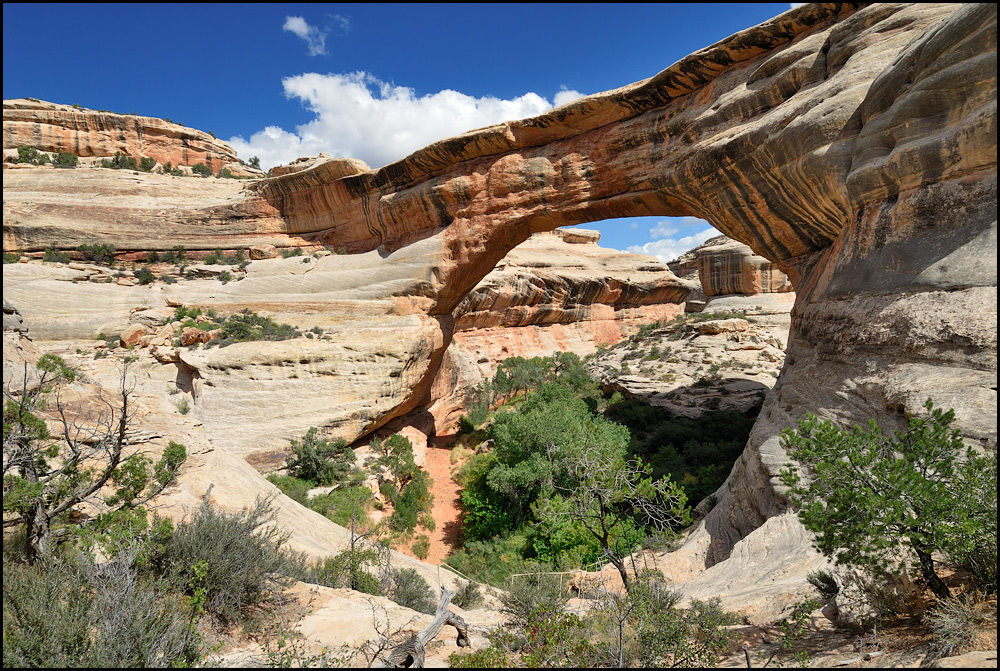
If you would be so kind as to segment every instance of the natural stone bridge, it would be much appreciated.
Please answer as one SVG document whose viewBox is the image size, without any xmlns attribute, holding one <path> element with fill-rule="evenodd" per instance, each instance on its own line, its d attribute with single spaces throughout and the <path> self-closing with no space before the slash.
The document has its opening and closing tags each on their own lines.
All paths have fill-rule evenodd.
<svg viewBox="0 0 1000 671">
<path fill-rule="evenodd" d="M 5 205 L 4 248 L 41 249 L 59 230 L 66 247 L 104 237 L 121 248 L 237 247 L 260 242 L 330 244 L 354 253 L 376 250 L 383 256 L 419 246 L 422 276 L 414 286 L 422 314 L 445 319 L 465 295 L 507 252 L 534 232 L 614 217 L 649 215 L 697 215 L 781 266 L 794 281 L 797 295 L 786 365 L 762 412 L 748 446 L 691 545 L 710 565 L 731 556 L 760 573 L 762 544 L 809 544 L 800 528 L 789 522 L 775 475 L 785 460 L 777 436 L 807 411 L 848 423 L 874 418 L 890 427 L 931 395 L 939 405 L 956 408 L 960 427 L 969 439 L 996 443 L 996 9 L 994 5 L 850 4 L 808 4 L 685 58 L 649 80 L 582 99 L 535 118 L 501 124 L 442 141 L 376 171 L 352 159 L 331 159 L 254 184 L 215 203 L 121 208 L 111 219 L 98 207 L 90 215 L 53 205 L 35 213 L 33 229 L 14 204 Z"/>
<path fill-rule="evenodd" d="M 786 367 L 707 525 L 711 536 L 709 564 L 730 554 L 734 543 L 784 508 L 773 477 L 784 461 L 777 434 L 808 410 L 851 423 L 874 417 L 891 424 L 902 410 L 917 412 L 926 396 L 955 409 L 967 437 L 996 444 L 996 7 L 991 5 L 807 5 L 687 57 L 647 81 L 583 99 L 536 118 L 498 125 L 439 142 L 379 171 L 365 171 L 344 160 L 259 183 L 259 195 L 293 233 L 360 251 L 375 248 L 391 251 L 419 238 L 437 237 L 441 250 L 427 287 L 431 314 L 446 314 L 512 248 L 534 232 L 613 217 L 652 215 L 697 215 L 781 266 L 794 280 L 798 294 Z"/>
</svg>

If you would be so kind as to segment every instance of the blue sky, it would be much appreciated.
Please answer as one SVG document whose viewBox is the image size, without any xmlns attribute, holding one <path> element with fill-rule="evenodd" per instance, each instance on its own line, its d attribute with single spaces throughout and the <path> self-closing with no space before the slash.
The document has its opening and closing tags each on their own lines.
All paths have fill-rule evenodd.
<svg viewBox="0 0 1000 671">
<path fill-rule="evenodd" d="M 378 168 L 434 141 L 506 119 L 532 116 L 574 98 L 615 88 L 650 77 L 686 55 L 790 9 L 788 3 L 689 4 L 326 4 L 58 5 L 5 3 L 3 7 L 3 98 L 31 97 L 54 102 L 171 119 L 230 141 L 244 159 L 257 155 L 265 168 L 319 152 L 357 157 Z M 588 223 L 602 232 L 602 246 L 672 258 L 717 233 L 704 221 L 692 218 L 649 218 Z"/>
</svg>

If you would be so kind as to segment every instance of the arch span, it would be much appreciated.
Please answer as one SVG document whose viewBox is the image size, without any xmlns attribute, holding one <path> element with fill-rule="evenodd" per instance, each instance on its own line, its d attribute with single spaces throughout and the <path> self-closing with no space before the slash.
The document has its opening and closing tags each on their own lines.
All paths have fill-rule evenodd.
<svg viewBox="0 0 1000 671">
<path fill-rule="evenodd" d="M 336 161 L 262 182 L 258 194 L 281 215 L 289 230 L 358 251 L 381 247 L 390 250 L 440 231 L 444 250 L 436 277 L 434 313 L 446 314 L 510 249 L 534 232 L 615 217 L 653 215 L 701 217 L 795 275 L 803 260 L 830 247 L 843 229 L 867 210 L 905 191 L 995 167 L 995 153 L 983 142 L 995 128 L 995 74 L 989 71 L 990 21 L 996 14 L 986 7 L 827 4 L 804 6 L 686 58 L 648 80 L 571 103 L 540 117 L 498 125 L 439 142 L 381 170 L 349 173 Z"/>
<path fill-rule="evenodd" d="M 495 263 L 532 233 L 607 218 L 642 215 L 697 215 L 777 264 L 792 277 L 798 291 L 785 367 L 767 399 L 748 445 L 699 531 L 693 556 L 710 565 L 734 555 L 748 568 L 725 575 L 764 583 L 767 561 L 754 561 L 755 553 L 772 557 L 809 547 L 809 541 L 788 517 L 776 474 L 786 459 L 777 437 L 807 411 L 850 424 L 874 418 L 890 428 L 932 395 L 937 404 L 955 408 L 959 427 L 970 440 L 996 444 L 996 8 L 990 4 L 955 5 L 830 3 L 805 5 L 683 59 L 649 80 L 582 99 L 535 118 L 492 126 L 439 142 L 377 171 L 351 159 L 329 159 L 251 185 L 206 184 L 196 198 L 164 177 L 136 177 L 173 198 L 168 207 L 129 185 L 109 194 L 39 203 L 34 183 L 61 179 L 62 171 L 12 171 L 4 177 L 4 249 L 38 250 L 100 241 L 135 250 L 166 249 L 178 244 L 203 249 L 314 242 L 371 254 L 320 261 L 351 290 L 332 297 L 377 297 L 414 331 L 427 331 L 410 346 L 414 383 L 379 410 L 379 423 L 417 408 L 451 334 L 450 312 Z M 219 295 L 255 298 L 272 310 L 291 295 L 292 280 L 257 277 Z M 325 291 L 321 274 L 296 276 L 296 291 Z M 410 304 L 394 305 L 394 298 L 419 294 Z"/>
<path fill-rule="evenodd" d="M 607 218 L 646 215 L 697 215 L 779 265 L 795 281 L 798 293 L 785 368 L 767 400 L 751 440 L 702 527 L 707 539 L 699 553 L 708 566 L 728 558 L 740 542 L 745 557 L 782 538 L 802 545 L 799 526 L 784 523 L 785 501 L 775 477 L 786 458 L 779 445 L 779 433 L 808 411 L 845 422 L 899 423 L 902 410 L 917 412 L 928 395 L 956 410 L 965 436 L 996 445 L 996 9 L 992 5 L 816 4 L 802 7 L 688 57 L 648 80 L 571 103 L 540 117 L 486 128 L 434 144 L 378 171 L 348 170 L 335 161 L 261 183 L 257 194 L 295 231 L 357 251 L 399 248 L 417 239 L 436 239 L 440 246 L 428 292 L 431 314 L 447 314 L 507 251 L 537 231 Z"/>
</svg>

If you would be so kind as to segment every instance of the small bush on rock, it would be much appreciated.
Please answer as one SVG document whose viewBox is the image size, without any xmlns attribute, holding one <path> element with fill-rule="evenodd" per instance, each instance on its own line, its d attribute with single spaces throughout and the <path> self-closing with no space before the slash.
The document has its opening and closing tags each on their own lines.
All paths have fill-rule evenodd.
<svg viewBox="0 0 1000 671">
<path fill-rule="evenodd" d="M 291 446 L 294 455 L 288 460 L 287 467 L 289 475 L 320 485 L 333 485 L 348 475 L 353 469 L 356 459 L 355 453 L 344 439 L 327 440 L 319 438 L 317 427 L 311 427 L 301 441 L 292 439 Z"/>
<path fill-rule="evenodd" d="M 390 589 L 387 595 L 390 599 L 403 606 L 424 613 L 435 614 L 437 604 L 432 590 L 423 577 L 414 569 L 393 569 Z"/>
<path fill-rule="evenodd" d="M 241 621 L 250 607 L 260 604 L 274 589 L 282 589 L 305 576 L 304 559 L 285 548 L 289 536 L 274 525 L 274 513 L 268 499 L 259 499 L 252 505 L 232 514 L 219 511 L 208 502 L 204 502 L 192 518 L 178 523 L 162 559 L 167 574 L 190 591 L 196 565 L 203 563 L 203 575 L 197 577 L 205 598 L 205 609 L 226 621 Z"/>
</svg>

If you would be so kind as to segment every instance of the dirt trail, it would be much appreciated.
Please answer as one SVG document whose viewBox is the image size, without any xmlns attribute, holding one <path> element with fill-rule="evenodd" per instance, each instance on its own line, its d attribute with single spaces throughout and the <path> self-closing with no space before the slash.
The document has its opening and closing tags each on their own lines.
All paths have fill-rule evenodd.
<svg viewBox="0 0 1000 671">
<path fill-rule="evenodd" d="M 460 487 L 451 479 L 451 449 L 428 446 L 425 459 L 424 469 L 433 479 L 432 493 L 434 497 L 432 514 L 435 524 L 435 530 L 429 533 L 431 544 L 429 554 L 425 562 L 432 564 L 438 564 L 456 549 L 458 533 L 461 527 L 460 516 Z"/>
</svg>

